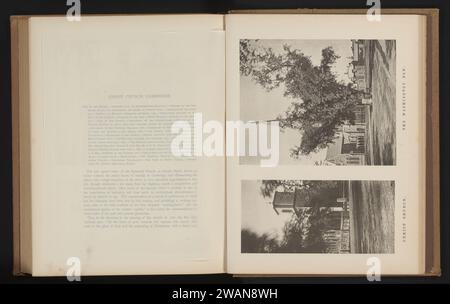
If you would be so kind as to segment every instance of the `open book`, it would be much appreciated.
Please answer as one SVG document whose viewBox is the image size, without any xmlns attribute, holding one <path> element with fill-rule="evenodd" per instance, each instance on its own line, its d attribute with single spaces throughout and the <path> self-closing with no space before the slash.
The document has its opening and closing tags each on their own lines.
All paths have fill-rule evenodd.
<svg viewBox="0 0 450 304">
<path fill-rule="evenodd" d="M 81 22 L 70 22 L 61 16 L 15 16 L 11 18 L 12 39 L 14 194 L 14 272 L 43 276 L 63 276 L 75 263 L 84 275 L 200 274 L 225 272 L 240 275 L 366 275 L 371 266 L 383 275 L 439 275 L 439 256 L 437 68 L 437 11 L 416 11 L 386 11 L 380 22 L 368 20 L 364 12 L 318 11 L 241 12 L 224 15 L 174 15 L 82 16 Z"/>
</svg>

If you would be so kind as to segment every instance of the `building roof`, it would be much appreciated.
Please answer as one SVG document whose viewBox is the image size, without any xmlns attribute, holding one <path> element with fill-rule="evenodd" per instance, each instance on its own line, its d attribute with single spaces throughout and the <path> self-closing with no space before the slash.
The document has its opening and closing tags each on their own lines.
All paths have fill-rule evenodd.
<svg viewBox="0 0 450 304">
<path fill-rule="evenodd" d="M 286 191 L 281 192 L 277 190 L 274 195 L 273 203 L 273 207 L 276 213 L 278 213 L 277 208 L 293 208 L 295 211 L 297 208 L 308 207 L 312 207 L 313 205 L 312 201 L 312 197 L 305 191 L 295 188 L 294 192 Z"/>
<path fill-rule="evenodd" d="M 273 206 L 274 208 L 279 207 L 292 207 L 294 200 L 294 192 L 284 192 L 276 191 L 274 195 L 273 204 Z"/>
<path fill-rule="evenodd" d="M 336 165 L 346 165 L 347 162 L 346 155 L 342 154 L 338 155 L 336 155 L 336 156 L 327 160 L 328 161 L 333 164 Z"/>
<path fill-rule="evenodd" d="M 305 191 L 301 191 L 301 190 L 296 188 L 294 194 L 294 207 L 311 207 L 312 205 L 312 200 L 309 194 Z"/>
<path fill-rule="evenodd" d="M 318 192 L 300 188 L 295 188 L 294 192 L 290 191 L 276 191 L 274 195 L 273 205 L 274 211 L 278 214 L 277 208 L 293 208 L 295 213 L 301 208 L 307 208 L 317 206 L 329 206 L 329 202 L 334 202 L 339 195 L 336 187 L 331 187 L 329 188 L 325 187 Z"/>
</svg>

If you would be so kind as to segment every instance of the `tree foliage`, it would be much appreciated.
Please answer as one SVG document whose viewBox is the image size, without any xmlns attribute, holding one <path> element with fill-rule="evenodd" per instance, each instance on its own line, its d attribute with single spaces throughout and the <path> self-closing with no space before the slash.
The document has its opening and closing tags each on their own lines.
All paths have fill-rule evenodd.
<svg viewBox="0 0 450 304">
<path fill-rule="evenodd" d="M 309 154 L 325 147 L 335 139 L 335 134 L 339 126 L 345 122 L 354 120 L 353 110 L 361 97 L 361 93 L 350 84 L 345 84 L 338 80 L 331 69 L 339 57 L 331 46 L 322 50 L 322 57 L 319 65 L 314 65 L 310 57 L 304 54 L 301 50 L 295 49 L 288 45 L 284 45 L 281 52 L 276 52 L 269 48 L 264 48 L 255 40 L 244 39 L 240 41 L 240 71 L 243 76 L 249 76 L 259 85 L 268 91 L 278 88 L 283 88 L 284 96 L 292 99 L 291 105 L 286 112 L 281 114 L 277 117 L 282 128 L 298 129 L 303 135 L 300 144 L 292 149 L 291 156 L 296 157 Z"/>
<path fill-rule="evenodd" d="M 271 237 L 267 234 L 258 235 L 258 234 L 248 229 L 241 229 L 241 253 L 266 253 L 277 252 L 279 247 L 279 243 L 275 238 Z"/>
<path fill-rule="evenodd" d="M 326 215 L 328 211 L 317 209 L 302 211 L 292 216 L 285 224 L 283 228 L 283 236 L 281 240 L 278 240 L 265 234 L 260 235 L 248 229 L 241 229 L 241 253 L 319 253 L 326 252 L 326 245 L 322 237 L 323 233 L 327 228 L 327 219 Z"/>
</svg>

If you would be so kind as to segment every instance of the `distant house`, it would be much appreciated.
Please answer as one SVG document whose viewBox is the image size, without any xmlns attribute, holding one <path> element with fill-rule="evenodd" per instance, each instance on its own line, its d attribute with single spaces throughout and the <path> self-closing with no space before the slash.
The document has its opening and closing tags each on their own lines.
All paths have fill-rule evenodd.
<svg viewBox="0 0 450 304">
<path fill-rule="evenodd" d="M 367 109 L 365 105 L 357 105 L 354 110 L 354 119 L 352 124 L 348 123 L 341 126 L 338 130 L 336 134 L 335 140 L 327 145 L 327 150 L 324 164 L 345 165 L 363 165 L 365 162 L 366 121 Z"/>
<path fill-rule="evenodd" d="M 328 162 L 334 163 L 336 165 L 363 165 L 365 161 L 365 156 L 364 154 L 365 150 L 364 141 L 365 133 L 359 132 L 352 133 L 340 132 L 338 136 L 332 143 L 328 145 L 325 160 Z"/>
<path fill-rule="evenodd" d="M 332 230 L 328 230 L 324 232 L 322 238 L 326 245 L 326 253 L 350 253 L 350 231 L 341 229 L 334 229 Z"/>
<path fill-rule="evenodd" d="M 353 76 L 352 80 L 355 84 L 357 89 L 361 91 L 366 91 L 367 87 L 366 74 L 366 69 L 364 65 L 357 65 L 353 64 L 353 70 L 352 68 Z"/>
<path fill-rule="evenodd" d="M 364 104 L 370 104 L 371 100 L 370 88 L 371 86 L 369 82 L 368 71 L 366 64 L 366 49 L 362 40 L 352 40 L 352 60 L 349 64 L 348 69 L 349 69 L 348 74 L 350 78 L 355 85 L 358 90 L 364 93 L 364 97 L 363 97 L 361 102 Z"/>
<path fill-rule="evenodd" d="M 352 41 L 351 39 L 352 45 L 351 44 L 352 54 L 352 63 L 359 65 L 365 64 L 364 63 L 365 51 L 363 41 L 361 40 L 357 40 L 353 39 Z"/>
<path fill-rule="evenodd" d="M 353 124 L 356 125 L 365 125 L 366 123 L 366 105 L 356 105 L 355 109 L 353 111 L 354 115 L 354 119 Z"/>
<path fill-rule="evenodd" d="M 293 213 L 298 214 L 300 211 L 314 207 L 323 208 L 327 208 L 331 211 L 335 211 L 339 212 L 344 210 L 346 201 L 346 198 L 340 198 L 334 189 L 323 190 L 320 195 L 313 195 L 301 189 L 296 188 L 293 192 L 283 191 L 276 191 L 272 203 L 274 211 L 278 214 L 283 213 Z"/>
<path fill-rule="evenodd" d="M 293 213 L 298 214 L 303 210 L 315 207 L 321 209 L 325 209 L 329 211 L 325 216 L 323 229 L 321 233 L 323 243 L 324 243 L 326 253 L 350 253 L 350 214 L 348 201 L 345 197 L 340 197 L 336 189 L 322 189 L 320 194 L 311 194 L 298 188 L 293 191 L 276 191 L 273 200 L 273 208 L 277 214 L 284 213 Z"/>
</svg>

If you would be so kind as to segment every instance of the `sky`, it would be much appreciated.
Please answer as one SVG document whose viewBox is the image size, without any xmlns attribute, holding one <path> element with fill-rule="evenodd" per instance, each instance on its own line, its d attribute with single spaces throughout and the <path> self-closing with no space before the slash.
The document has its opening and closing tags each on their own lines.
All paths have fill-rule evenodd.
<svg viewBox="0 0 450 304">
<path fill-rule="evenodd" d="M 261 195 L 260 190 L 261 181 L 252 181 L 246 180 L 242 182 L 242 224 L 241 228 L 247 228 L 259 234 L 267 233 L 270 237 L 277 237 L 280 241 L 283 235 L 282 229 L 286 221 L 290 219 L 291 215 L 286 213 L 276 214 L 271 203 L 273 198 L 265 198 Z"/>
<path fill-rule="evenodd" d="M 283 96 L 283 86 L 269 92 L 252 81 L 251 77 L 241 76 L 240 83 L 240 104 L 241 118 L 243 121 L 254 120 L 270 120 L 285 112 L 293 99 Z M 333 66 L 333 70 L 336 74 L 338 79 L 346 83 L 350 81 L 346 74 L 348 63 L 352 60 L 348 58 L 352 55 L 350 40 L 259 40 L 260 45 L 272 48 L 274 52 L 280 52 L 284 44 L 289 44 L 293 48 L 301 50 L 305 55 L 310 56 L 311 60 L 314 65 L 320 64 L 322 49 L 331 46 L 340 57 Z M 324 160 L 326 153 L 326 148 L 320 151 L 298 159 L 294 159 L 289 156 L 290 149 L 297 145 L 300 145 L 301 139 L 301 135 L 298 131 L 286 129 L 280 135 L 280 164 L 313 164 L 317 161 Z M 250 159 L 246 158 L 243 162 L 253 163 L 260 162 L 257 158 Z"/>
</svg>

